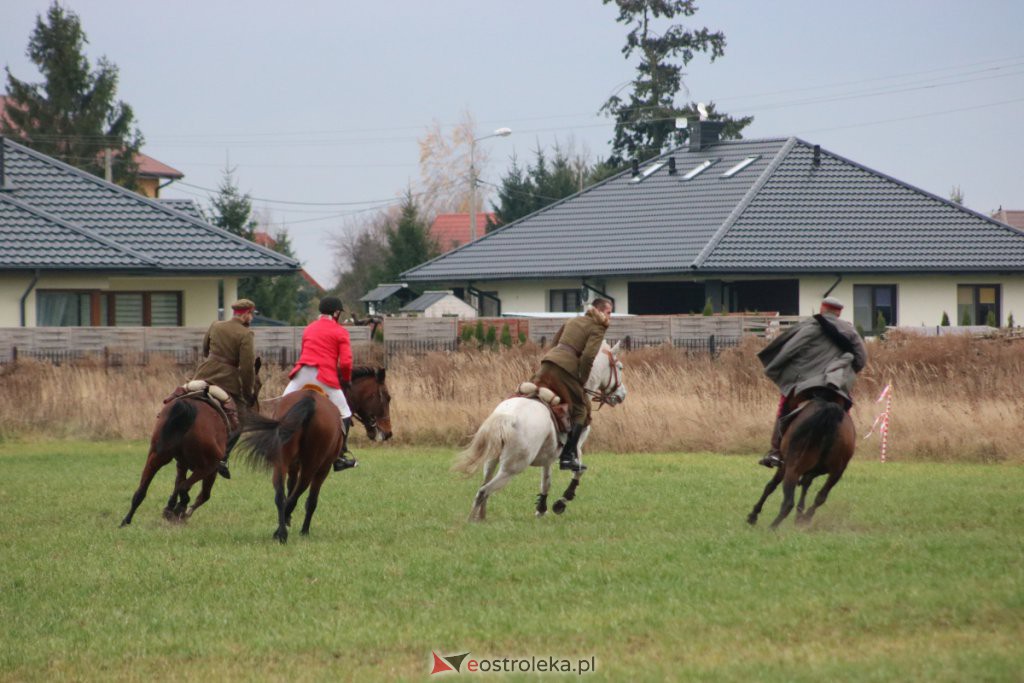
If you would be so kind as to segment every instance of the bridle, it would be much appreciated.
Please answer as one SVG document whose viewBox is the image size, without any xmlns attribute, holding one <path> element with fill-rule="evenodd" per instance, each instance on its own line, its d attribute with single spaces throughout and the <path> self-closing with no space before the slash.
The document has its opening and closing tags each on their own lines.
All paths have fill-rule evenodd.
<svg viewBox="0 0 1024 683">
<path fill-rule="evenodd" d="M 377 418 L 372 415 L 364 416 L 354 410 L 353 415 L 354 419 L 364 426 L 367 431 L 375 434 L 378 431 Z M 378 384 L 377 393 L 378 400 L 383 406 L 384 402 L 384 398 L 382 394 L 383 387 Z M 369 379 L 372 375 L 365 375 L 357 378 L 353 378 L 352 385 L 361 380 L 365 379 Z"/>
<path fill-rule="evenodd" d="M 600 385 L 597 390 L 585 389 L 585 392 L 590 396 L 592 401 L 599 404 L 597 410 L 606 405 L 614 406 L 619 402 L 613 398 L 621 386 L 621 381 L 618 366 L 618 362 L 610 349 L 602 349 L 602 352 L 607 355 L 609 360 L 610 376 L 608 381 Z"/>
</svg>

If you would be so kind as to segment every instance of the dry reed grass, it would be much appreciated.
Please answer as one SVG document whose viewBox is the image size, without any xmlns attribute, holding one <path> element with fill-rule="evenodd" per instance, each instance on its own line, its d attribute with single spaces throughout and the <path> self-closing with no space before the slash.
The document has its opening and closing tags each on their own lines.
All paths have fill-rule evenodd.
<svg viewBox="0 0 1024 683">
<path fill-rule="evenodd" d="M 869 345 L 870 363 L 859 380 L 853 414 L 860 436 L 866 434 L 881 407 L 874 401 L 886 383 L 893 382 L 894 398 L 889 447 L 891 458 L 961 461 L 1024 462 L 1024 409 L 1020 401 L 1024 371 L 1024 341 L 1015 339 L 919 338 L 892 334 L 888 340 Z M 714 358 L 662 346 L 623 353 L 628 398 L 622 406 L 598 411 L 588 449 L 613 452 L 680 451 L 755 453 L 765 449 L 777 399 L 775 387 L 762 376 L 755 354 L 763 342 L 752 338 Z M 0 404 L 0 436 L 105 439 L 146 439 L 163 396 L 186 377 L 181 367 L 156 361 L 143 368 L 107 368 L 87 365 L 57 366 L 24 360 L 3 370 Z M 536 345 L 526 344 L 501 352 L 465 351 L 393 358 L 387 380 L 394 399 L 392 410 L 396 443 L 463 447 L 494 406 L 532 373 L 542 352 Z M 264 397 L 279 395 L 286 382 L 285 369 L 273 367 L 264 372 Z M 860 457 L 879 457 L 878 435 L 859 443 Z"/>
</svg>

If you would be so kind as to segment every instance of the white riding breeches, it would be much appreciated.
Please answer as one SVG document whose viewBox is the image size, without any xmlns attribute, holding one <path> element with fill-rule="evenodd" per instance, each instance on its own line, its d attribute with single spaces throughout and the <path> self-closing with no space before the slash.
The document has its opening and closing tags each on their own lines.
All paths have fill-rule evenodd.
<svg viewBox="0 0 1024 683">
<path fill-rule="evenodd" d="M 338 388 L 330 387 L 317 379 L 318 370 L 317 366 L 303 365 L 291 380 L 283 392 L 283 396 L 299 390 L 307 384 L 315 385 L 323 389 L 328 398 L 338 409 L 342 418 L 350 418 L 352 414 L 342 390 Z"/>
</svg>

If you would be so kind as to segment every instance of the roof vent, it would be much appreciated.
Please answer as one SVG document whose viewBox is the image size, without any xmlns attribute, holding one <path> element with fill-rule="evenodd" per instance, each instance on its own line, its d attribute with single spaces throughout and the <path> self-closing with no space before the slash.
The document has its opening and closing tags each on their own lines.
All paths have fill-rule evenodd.
<svg viewBox="0 0 1024 683">
<path fill-rule="evenodd" d="M 725 124 L 723 121 L 699 120 L 691 120 L 688 125 L 689 135 L 689 152 L 698 152 L 711 145 L 718 142 Z"/>
<path fill-rule="evenodd" d="M 814 167 L 819 167 L 821 163 L 821 149 L 820 145 L 815 144 L 813 148 L 813 157 L 812 162 Z"/>
<path fill-rule="evenodd" d="M 6 175 L 5 162 L 5 138 L 0 135 L 0 191 L 11 190 L 14 188 L 9 184 L 9 181 Z"/>
<path fill-rule="evenodd" d="M 669 169 L 668 172 L 671 175 L 675 175 L 677 172 L 675 156 L 671 156 L 673 157 L 669 157 L 668 164 Z"/>
<path fill-rule="evenodd" d="M 632 172 L 632 176 L 635 177 L 639 175 L 639 164 L 638 160 L 634 159 L 631 164 Z"/>
</svg>

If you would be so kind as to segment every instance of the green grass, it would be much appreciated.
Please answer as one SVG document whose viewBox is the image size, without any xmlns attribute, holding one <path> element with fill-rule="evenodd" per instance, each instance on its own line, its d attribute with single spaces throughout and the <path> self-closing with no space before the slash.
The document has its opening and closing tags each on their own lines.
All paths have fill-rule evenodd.
<svg viewBox="0 0 1024 683">
<path fill-rule="evenodd" d="M 491 500 L 485 525 L 465 523 L 477 482 L 449 474 L 450 450 L 367 448 L 359 469 L 328 477 L 309 538 L 294 532 L 287 547 L 271 540 L 276 521 L 269 475 L 234 465 L 234 479 L 217 481 L 211 501 L 185 526 L 172 526 L 159 516 L 174 478 L 170 467 L 160 473 L 130 528 L 118 529 L 141 470 L 145 448 L 141 443 L 0 443 L 0 680 L 420 680 L 428 678 L 432 650 L 481 658 L 524 656 L 596 657 L 597 673 L 588 680 L 861 681 L 1021 680 L 1024 670 L 1024 466 L 884 463 L 856 459 L 809 530 L 765 528 L 778 510 L 780 492 L 770 500 L 756 529 L 743 521 L 770 474 L 748 458 L 704 454 L 592 455 L 578 497 L 563 517 L 533 518 L 532 503 L 540 477 L 532 469 Z M 552 501 L 566 484 L 557 474 Z"/>
</svg>

